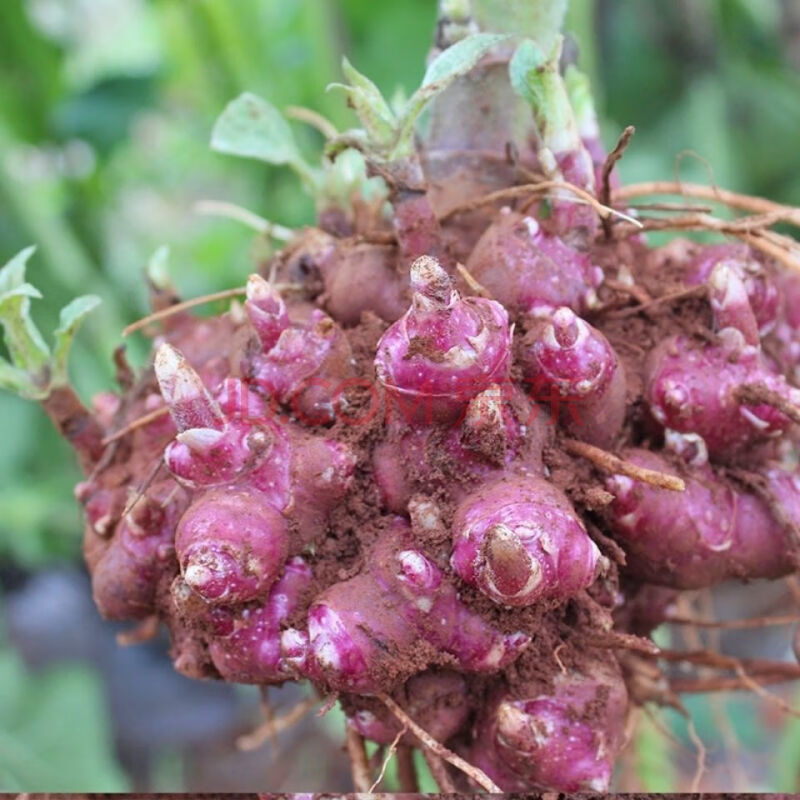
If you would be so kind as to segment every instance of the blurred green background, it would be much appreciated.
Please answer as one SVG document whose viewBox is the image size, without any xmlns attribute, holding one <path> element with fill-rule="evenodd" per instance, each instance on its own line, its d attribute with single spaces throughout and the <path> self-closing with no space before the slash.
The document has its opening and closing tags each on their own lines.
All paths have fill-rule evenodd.
<svg viewBox="0 0 800 800">
<path fill-rule="evenodd" d="M 0 263 L 30 243 L 39 245 L 27 277 L 44 293 L 34 312 L 44 332 L 54 329 L 58 309 L 76 294 L 95 292 L 104 300 L 80 336 L 71 361 L 74 380 L 84 397 L 110 385 L 110 355 L 125 325 L 147 312 L 141 271 L 148 257 L 160 244 L 170 244 L 173 275 L 185 298 L 241 284 L 252 267 L 253 233 L 233 222 L 199 216 L 191 210 L 195 201 L 210 198 L 233 201 L 283 225 L 298 226 L 312 221 L 312 208 L 291 172 L 212 153 L 207 146 L 212 123 L 229 98 L 248 88 L 279 106 L 303 105 L 323 113 L 341 128 L 353 122 L 339 94 L 323 92 L 338 77 L 343 52 L 390 96 L 397 85 L 412 91 L 421 76 L 435 16 L 434 0 L 3 0 L 0 10 Z M 611 144 L 626 123 L 638 131 L 622 163 L 623 180 L 685 177 L 800 205 L 800 2 L 789 0 L 572 0 L 567 27 L 580 47 L 580 64 L 592 77 L 607 141 Z M 5 644 L 0 650 L 0 790 L 113 790 L 132 785 L 174 790 L 186 784 L 183 756 L 164 755 L 140 775 L 130 763 L 119 767 L 120 736 L 96 662 L 25 669 L 17 649 Z M 37 575 L 79 564 L 80 516 L 71 492 L 78 475 L 71 454 L 36 407 L 0 394 L 0 576 L 7 598 L 24 590 Z M 759 752 L 758 764 L 746 764 L 748 789 L 797 791 L 800 728 L 769 717 L 749 722 L 754 707 L 739 697 L 725 705 L 734 735 Z M 624 789 L 686 789 L 682 775 L 664 773 L 665 750 L 676 747 L 657 728 L 644 726 L 637 738 Z M 717 754 L 732 756 L 730 736 L 721 734 L 711 707 L 697 701 L 701 733 Z M 312 159 L 320 149 L 321 137 L 298 123 L 297 134 Z M 144 341 L 135 337 L 128 345 L 133 361 L 143 359 Z M 759 745 L 758 724 L 769 728 L 769 745 Z M 77 723 L 88 733 L 79 737 L 69 735 Z"/>
</svg>

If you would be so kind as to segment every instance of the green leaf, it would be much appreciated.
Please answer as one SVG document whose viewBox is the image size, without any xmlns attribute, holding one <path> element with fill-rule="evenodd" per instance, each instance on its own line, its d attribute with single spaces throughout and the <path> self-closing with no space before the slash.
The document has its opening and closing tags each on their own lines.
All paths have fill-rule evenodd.
<svg viewBox="0 0 800 800">
<path fill-rule="evenodd" d="M 40 293 L 31 284 L 24 282 L 26 265 L 35 250 L 32 246 L 20 252 L 7 263 L 0 272 L 0 323 L 4 330 L 5 342 L 12 360 L 16 366 L 30 373 L 37 373 L 48 363 L 49 350 L 40 333 L 30 317 L 30 298 L 41 298 Z"/>
<path fill-rule="evenodd" d="M 34 385 L 27 372 L 11 364 L 5 359 L 0 357 L 0 389 L 11 392 L 27 399 L 38 399 L 39 390 Z"/>
<path fill-rule="evenodd" d="M 337 83 L 330 84 L 327 89 L 339 89 L 345 92 L 374 146 L 387 146 L 392 142 L 397 122 L 395 116 L 378 88 L 371 80 L 354 68 L 347 58 L 343 56 L 342 63 L 342 69 L 346 78 L 350 81 L 350 85 Z"/>
<path fill-rule="evenodd" d="M 391 158 L 406 158 L 413 150 L 413 140 L 414 125 L 425 106 L 431 99 L 451 85 L 454 80 L 470 71 L 490 49 L 509 37 L 504 34 L 479 33 L 466 37 L 445 50 L 428 66 L 421 85 L 407 102 L 400 119 L 393 152 Z"/>
<path fill-rule="evenodd" d="M 527 39 L 518 46 L 509 64 L 509 75 L 511 84 L 515 92 L 525 99 L 531 106 L 542 105 L 542 92 L 541 79 L 537 79 L 536 73 L 540 71 L 544 72 L 547 64 L 547 58 L 545 54 L 537 44 L 531 40 Z"/>
<path fill-rule="evenodd" d="M 566 69 L 564 75 L 564 81 L 571 106 L 575 115 L 580 135 L 585 138 L 599 137 L 599 129 L 594 100 L 589 79 L 586 74 L 571 64 Z"/>
<path fill-rule="evenodd" d="M 10 260 L 0 271 L 0 297 L 24 284 L 26 265 L 36 250 L 35 246 L 29 246 L 21 251 Z"/>
<path fill-rule="evenodd" d="M 510 33 L 519 36 L 534 39 L 546 52 L 551 49 L 564 23 L 569 0 L 471 0 L 472 14 L 480 29 L 485 31 Z"/>
<path fill-rule="evenodd" d="M 516 50 L 509 65 L 509 74 L 512 88 L 531 106 L 542 144 L 554 153 L 570 151 L 580 147 L 580 140 L 575 117 L 559 67 L 563 38 L 559 36 L 552 50 L 547 54 L 532 40 L 524 40 Z"/>
<path fill-rule="evenodd" d="M 30 792 L 114 792 L 127 790 L 127 781 L 112 755 L 112 739 L 102 692 L 95 676 L 84 668 L 70 667 L 34 674 L 28 672 L 13 652 L 3 647 L 0 651 L 0 783 L 5 791 Z"/>
<path fill-rule="evenodd" d="M 217 120 L 212 131 L 211 147 L 218 152 L 257 159 L 275 165 L 287 165 L 300 158 L 298 150 L 289 124 L 274 106 L 262 98 L 250 92 L 245 92 L 228 104 Z"/>
<path fill-rule="evenodd" d="M 153 287 L 160 291 L 171 291 L 174 287 L 169 271 L 169 262 L 170 250 L 167 245 L 160 245 L 152 255 L 148 261 L 145 269 L 146 277 Z"/>
<path fill-rule="evenodd" d="M 428 67 L 425 74 L 419 91 L 444 82 L 443 88 L 456 78 L 469 72 L 487 52 L 491 48 L 508 38 L 508 34 L 478 33 L 465 38 L 442 52 L 434 60 Z"/>
<path fill-rule="evenodd" d="M 59 325 L 54 334 L 54 347 L 52 361 L 52 384 L 67 383 L 67 360 L 72 343 L 77 332 L 87 315 L 101 303 L 100 298 L 94 295 L 86 295 L 74 299 L 60 311 Z"/>
<path fill-rule="evenodd" d="M 245 92 L 229 103 L 217 120 L 212 131 L 211 148 L 222 153 L 257 159 L 273 165 L 286 165 L 292 168 L 302 181 L 306 190 L 313 194 L 316 188 L 317 180 L 315 173 L 301 155 L 288 122 L 272 104 L 253 93 Z"/>
</svg>

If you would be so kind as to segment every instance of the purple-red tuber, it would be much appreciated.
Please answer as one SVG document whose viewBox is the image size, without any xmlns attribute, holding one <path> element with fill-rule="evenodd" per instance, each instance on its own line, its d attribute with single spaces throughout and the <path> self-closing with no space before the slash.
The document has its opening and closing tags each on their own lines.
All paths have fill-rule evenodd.
<svg viewBox="0 0 800 800">
<path fill-rule="evenodd" d="M 216 317 L 195 317 L 180 305 L 164 276 L 149 275 L 156 316 L 141 323 L 156 334 L 152 362 L 137 375 L 121 370 L 120 392 L 102 392 L 87 409 L 68 384 L 65 361 L 71 338 L 95 300 L 82 297 L 64 309 L 51 351 L 28 316 L 35 289 L 24 280 L 28 249 L 0 270 L 0 318 L 10 360 L 0 359 L 0 385 L 39 402 L 76 450 L 86 476 L 75 492 L 86 513 L 85 552 L 97 607 L 110 620 L 158 618 L 171 632 L 174 666 L 189 676 L 263 685 L 305 680 L 342 700 L 352 737 L 424 748 L 447 791 L 498 785 L 507 791 L 607 792 L 631 703 L 667 697 L 650 635 L 682 591 L 732 579 L 778 578 L 798 569 L 800 498 L 795 427 L 800 420 L 800 277 L 750 246 L 681 244 L 654 251 L 640 235 L 618 236 L 619 209 L 608 209 L 606 159 L 585 79 L 571 67 L 566 82 L 560 71 L 560 36 L 524 41 L 477 31 L 487 20 L 459 3 L 441 3 L 448 12 L 420 88 L 404 103 L 387 103 L 373 83 L 345 61 L 345 91 L 364 128 L 329 141 L 321 167 L 305 166 L 292 139 L 281 145 L 315 195 L 319 226 L 304 228 L 247 282 L 246 299 Z M 230 103 L 214 129 L 213 144 L 227 153 L 261 157 L 292 131 L 268 103 L 248 94 Z M 530 32 L 521 2 L 499 28 Z M 427 135 L 416 135 L 415 120 L 433 98 Z M 635 674 L 629 648 L 649 658 L 647 675 Z M 456 774 L 457 752 L 473 766 Z"/>
</svg>

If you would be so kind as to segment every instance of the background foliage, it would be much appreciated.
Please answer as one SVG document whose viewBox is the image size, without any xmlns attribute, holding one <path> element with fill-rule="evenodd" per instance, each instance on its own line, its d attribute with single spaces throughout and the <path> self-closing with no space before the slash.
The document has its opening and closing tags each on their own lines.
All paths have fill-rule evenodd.
<svg viewBox="0 0 800 800">
<path fill-rule="evenodd" d="M 342 52 L 389 96 L 398 86 L 411 91 L 419 82 L 435 13 L 434 0 L 235 0 L 3 0 L 0 16 L 0 263 L 31 242 L 39 245 L 28 276 L 45 294 L 36 311 L 45 331 L 53 328 L 58 309 L 74 296 L 91 290 L 104 300 L 80 337 L 71 361 L 75 381 L 84 396 L 110 385 L 110 356 L 123 326 L 147 311 L 140 269 L 158 245 L 169 243 L 174 277 L 186 297 L 241 284 L 251 268 L 253 234 L 236 223 L 197 216 L 191 206 L 201 198 L 229 199 L 281 224 L 295 226 L 310 222 L 312 208 L 290 172 L 211 153 L 207 146 L 211 123 L 229 99 L 248 88 L 282 107 L 293 104 L 316 109 L 342 128 L 351 121 L 340 95 L 322 89 L 338 77 Z M 628 123 L 638 132 L 621 165 L 624 179 L 635 180 L 682 176 L 800 205 L 797 135 L 800 125 L 800 5 L 794 0 L 572 0 L 568 24 L 594 85 L 608 142 Z M 70 454 L 35 407 L 0 394 L 0 577 L 9 591 L 55 562 L 78 561 L 81 521 L 70 490 L 78 476 Z M 86 666 L 26 677 L 14 652 L 0 649 L 0 744 L 14 734 L 24 752 L 11 755 L 0 745 L 0 789 L 40 789 L 27 776 L 44 752 L 61 755 L 57 768 L 65 785 L 102 791 L 125 785 L 103 742 L 104 712 Z M 50 741 L 38 722 L 46 702 L 51 714 L 76 714 L 92 732 L 80 740 L 93 755 L 84 757 Z M 656 729 L 646 727 L 636 746 L 643 751 L 637 781 L 646 788 L 682 788 L 658 772 L 664 741 Z M 761 769 L 751 788 L 795 791 L 798 772 L 783 765 Z M 788 758 L 800 751 L 800 731 L 795 723 L 782 729 L 781 750 Z M 321 144 L 317 132 L 298 124 L 296 133 L 311 159 Z M 145 343 L 137 338 L 128 344 L 132 360 L 142 360 Z M 731 718 L 750 713 L 731 703 Z M 714 723 L 703 732 L 714 740 Z"/>
</svg>

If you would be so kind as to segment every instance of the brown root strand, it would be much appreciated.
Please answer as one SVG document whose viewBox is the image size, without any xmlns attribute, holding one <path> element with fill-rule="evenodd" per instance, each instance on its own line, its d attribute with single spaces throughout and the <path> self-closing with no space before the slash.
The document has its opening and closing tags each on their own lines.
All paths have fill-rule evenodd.
<svg viewBox="0 0 800 800">
<path fill-rule="evenodd" d="M 460 770 L 482 788 L 491 793 L 501 793 L 501 789 L 481 770 L 463 759 L 440 743 L 409 717 L 403 709 L 391 698 L 385 694 L 379 694 L 378 697 L 394 715 L 400 723 L 407 727 L 420 741 L 424 746 L 438 756 Z"/>
<path fill-rule="evenodd" d="M 689 791 L 692 793 L 698 793 L 702 778 L 706 770 L 707 750 L 697 731 L 691 716 L 687 712 L 686 717 L 687 732 L 690 739 L 694 745 L 696 750 L 697 756 L 695 773 L 691 782 Z"/>
<path fill-rule="evenodd" d="M 415 762 L 414 761 L 414 749 L 410 746 L 402 743 L 398 745 L 396 757 L 397 765 L 397 775 L 400 791 L 404 793 L 414 794 L 419 792 L 419 785 Z"/>
<path fill-rule="evenodd" d="M 561 189 L 569 192 L 577 198 L 576 202 L 583 202 L 591 206 L 602 219 L 617 217 L 635 228 L 641 227 L 639 221 L 613 208 L 602 204 L 590 193 L 579 187 L 564 181 L 547 180 L 536 183 L 515 186 L 495 191 L 454 207 L 449 210 L 440 218 L 440 222 L 445 222 L 453 216 L 458 214 L 476 210 L 501 200 L 507 200 L 534 195 L 543 194 L 555 189 Z"/>
<path fill-rule="evenodd" d="M 621 202 L 633 197 L 652 195 L 678 195 L 716 202 L 740 210 L 763 214 L 776 212 L 784 214 L 784 220 L 800 226 L 800 208 L 788 206 L 761 198 L 738 193 L 712 186 L 676 181 L 653 181 L 629 185 L 615 190 L 612 197 L 614 203 Z"/>
<path fill-rule="evenodd" d="M 786 625 L 800 622 L 800 615 L 791 615 L 771 617 L 766 616 L 735 620 L 715 620 L 692 617 L 687 617 L 672 615 L 664 618 L 665 623 L 715 629 L 727 630 L 757 628 L 767 626 L 775 626 Z"/>
<path fill-rule="evenodd" d="M 764 383 L 748 383 L 737 387 L 733 395 L 741 404 L 754 405 L 762 404 L 771 406 L 782 413 L 796 424 L 800 424 L 800 409 L 778 393 L 770 389 Z"/>
<path fill-rule="evenodd" d="M 651 656 L 656 656 L 660 653 L 660 649 L 654 642 L 636 635 L 612 630 L 602 632 L 598 634 L 586 637 L 585 641 L 591 646 L 595 647 L 628 650 Z"/>
<path fill-rule="evenodd" d="M 117 633 L 116 638 L 117 644 L 125 647 L 143 643 L 152 640 L 158 633 L 160 623 L 157 615 L 153 614 L 142 620 L 131 629 Z"/>
<path fill-rule="evenodd" d="M 696 213 L 712 213 L 714 209 L 710 206 L 706 206 L 686 203 L 662 202 L 653 202 L 649 203 L 640 203 L 630 204 L 626 207 L 638 211 L 656 211 L 673 212 Z"/>
<path fill-rule="evenodd" d="M 134 371 L 127 358 L 126 349 L 126 344 L 121 344 L 114 349 L 112 357 L 115 368 L 115 373 L 114 377 L 118 385 L 124 392 L 128 392 L 134 387 L 136 380 L 136 376 Z"/>
<path fill-rule="evenodd" d="M 370 794 L 374 793 L 376 789 L 380 784 L 385 774 L 388 765 L 397 750 L 398 745 L 402 737 L 406 734 L 407 728 L 403 727 L 394 738 L 387 751 L 378 774 L 375 780 L 369 790 Z"/>
<path fill-rule="evenodd" d="M 373 231 L 373 232 L 358 234 L 350 239 L 355 243 L 363 243 L 383 245 L 393 245 L 397 240 L 397 235 L 392 231 Z"/>
<path fill-rule="evenodd" d="M 277 718 L 268 715 L 264 722 L 250 733 L 240 736 L 236 741 L 237 749 L 245 752 L 255 750 L 267 741 L 272 740 L 280 733 L 294 726 L 316 707 L 321 701 L 316 697 L 308 697 L 294 705 L 285 715 Z"/>
<path fill-rule="evenodd" d="M 456 788 L 454 783 L 447 770 L 445 762 L 437 755 L 426 748 L 423 748 L 422 753 L 428 767 L 434 780 L 442 793 L 449 794 L 455 794 Z"/>
<path fill-rule="evenodd" d="M 694 692 L 720 691 L 724 688 L 729 689 L 750 690 L 788 715 L 800 718 L 800 711 L 777 696 L 766 690 L 762 684 L 786 682 L 800 677 L 800 667 L 784 662 L 773 662 L 753 660 L 741 660 L 728 657 L 721 657 L 726 660 L 732 662 L 728 668 L 732 669 L 736 672 L 737 678 L 719 678 L 701 679 L 701 683 L 694 685 Z M 796 667 L 793 675 L 783 671 L 780 667 Z M 673 689 L 680 685 L 680 678 L 670 684 Z M 766 669 L 762 672 L 755 667 L 762 663 Z M 704 680 L 706 688 L 697 688 Z M 750 671 L 745 671 L 745 666 L 750 666 Z M 685 686 L 693 686 L 686 682 Z"/>
<path fill-rule="evenodd" d="M 584 442 L 572 439 L 563 439 L 562 443 L 565 449 L 572 454 L 586 459 L 605 472 L 616 474 L 621 474 L 656 487 L 674 491 L 685 492 L 685 482 L 678 477 L 635 465 L 599 448 Z"/>
<path fill-rule="evenodd" d="M 789 715 L 800 718 L 800 711 L 777 696 L 765 690 L 758 680 L 758 676 L 764 674 L 774 678 L 779 676 L 783 679 L 771 682 L 781 682 L 800 678 L 800 665 L 787 662 L 783 662 L 753 659 L 739 659 L 711 651 L 688 651 L 684 652 L 663 650 L 659 657 L 673 661 L 682 661 L 733 670 L 741 683 L 741 688 L 750 690 Z"/>
<path fill-rule="evenodd" d="M 701 297 L 707 295 L 707 286 L 700 285 L 669 293 L 656 298 L 652 298 L 638 305 L 611 311 L 606 314 L 607 318 L 618 319 L 635 315 L 639 313 L 651 311 L 657 307 L 667 305 L 687 299 Z"/>
<path fill-rule="evenodd" d="M 489 299 L 493 299 L 491 294 L 488 289 L 487 289 L 474 278 L 464 265 L 459 262 L 456 265 L 456 269 L 471 291 L 477 296 Z"/>
<path fill-rule="evenodd" d="M 215 301 L 244 295 L 247 288 L 242 286 L 202 296 L 178 303 L 151 314 L 129 325 L 123 330 L 122 335 L 126 336 L 145 327 L 154 322 L 162 320 L 193 307 Z"/>
<path fill-rule="evenodd" d="M 601 550 L 615 563 L 620 566 L 625 566 L 627 562 L 625 551 L 615 540 L 601 532 L 599 528 L 593 524 L 589 524 L 587 528 L 591 537 Z"/>
<path fill-rule="evenodd" d="M 346 723 L 346 739 L 347 749 L 350 760 L 352 778 L 355 791 L 362 793 L 370 793 L 373 782 L 371 776 L 363 737 L 350 725 Z"/>
<path fill-rule="evenodd" d="M 132 421 L 119 430 L 107 436 L 102 440 L 102 444 L 105 446 L 131 433 L 141 427 L 145 426 L 169 413 L 169 409 L 166 405 L 152 411 Z"/>
<path fill-rule="evenodd" d="M 628 125 L 623 131 L 614 147 L 607 156 L 603 165 L 601 173 L 601 185 L 598 199 L 605 206 L 611 206 L 611 190 L 610 177 L 615 166 L 622 157 L 636 130 L 634 126 Z M 612 229 L 610 221 L 606 216 L 603 220 L 604 233 L 607 240 L 611 239 Z"/>
<path fill-rule="evenodd" d="M 800 248 L 789 243 L 793 241 L 785 237 L 778 240 L 765 229 L 766 225 L 788 220 L 775 213 L 743 218 L 739 220 L 724 220 L 705 214 L 692 214 L 684 217 L 670 218 L 649 218 L 641 220 L 641 226 L 633 226 L 623 223 L 615 227 L 615 235 L 622 237 L 632 236 L 641 230 L 650 231 L 684 231 L 688 230 L 711 231 L 736 237 L 778 261 L 791 270 L 800 272 Z"/>
<path fill-rule="evenodd" d="M 632 297 L 642 305 L 644 305 L 652 301 L 653 299 L 644 288 L 635 284 L 631 285 L 612 279 L 607 278 L 603 280 L 603 285 L 615 291 Z"/>
<path fill-rule="evenodd" d="M 779 673 L 751 673 L 746 681 L 737 676 L 720 676 L 696 678 L 681 678 L 673 679 L 670 683 L 670 688 L 677 694 L 710 693 L 729 691 L 753 691 L 752 684 L 756 682 L 759 686 L 763 686 L 786 683 L 793 679 Z"/>
<path fill-rule="evenodd" d="M 121 514 L 121 518 L 126 517 L 133 509 L 152 483 L 164 465 L 164 462 L 160 457 L 153 462 L 151 467 L 143 482 L 137 489 L 132 499 L 128 503 Z"/>
</svg>

